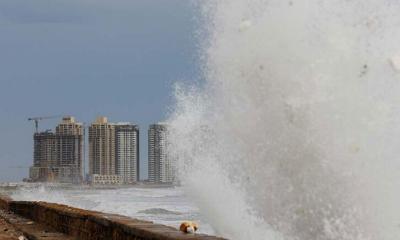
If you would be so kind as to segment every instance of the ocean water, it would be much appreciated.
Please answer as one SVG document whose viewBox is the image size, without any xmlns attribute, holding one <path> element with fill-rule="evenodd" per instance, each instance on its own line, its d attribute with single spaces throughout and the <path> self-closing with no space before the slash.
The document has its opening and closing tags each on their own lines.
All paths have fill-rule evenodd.
<svg viewBox="0 0 400 240">
<path fill-rule="evenodd" d="M 218 233 L 234 240 L 396 240 L 400 238 L 400 1 L 394 0 L 198 0 L 201 13 L 199 57 L 202 64 L 202 84 L 186 85 L 178 84 L 176 88 L 176 103 L 168 121 L 170 125 L 171 152 L 178 160 L 178 170 L 186 193 L 196 204 Z"/>
<path fill-rule="evenodd" d="M 22 186 L 11 193 L 15 199 L 40 200 L 63 203 L 83 208 L 116 213 L 172 225 L 183 219 L 200 220 L 205 232 L 214 233 L 235 240 L 400 240 L 400 13 L 400 0 L 202 0 L 195 3 L 201 13 L 199 32 L 199 56 L 204 84 L 176 86 L 176 101 L 168 118 L 171 157 L 177 160 L 177 170 L 183 188 L 159 189 L 134 188 L 116 189 L 86 189 L 46 186 Z"/>
<path fill-rule="evenodd" d="M 198 209 L 195 204 L 186 197 L 182 188 L 176 187 L 165 187 L 159 188 L 134 186 L 136 187 L 110 188 L 96 188 L 85 186 L 79 186 L 52 184 L 6 184 L 0 185 L 0 191 L 7 194 L 16 200 L 39 201 L 43 201 L 64 204 L 84 209 L 118 214 L 162 224 L 178 228 L 182 221 L 189 220 L 198 222 L 200 227 L 199 233 L 213 234 L 214 232 L 211 226 L 205 222 Z"/>
</svg>

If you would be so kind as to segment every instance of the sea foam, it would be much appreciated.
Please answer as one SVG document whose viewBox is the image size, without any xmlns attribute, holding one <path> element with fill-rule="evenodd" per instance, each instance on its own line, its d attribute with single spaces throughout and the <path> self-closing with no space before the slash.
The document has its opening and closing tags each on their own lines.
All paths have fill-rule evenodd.
<svg viewBox="0 0 400 240">
<path fill-rule="evenodd" d="M 199 55 L 205 86 L 177 86 L 175 107 L 169 119 L 171 146 L 170 154 L 178 160 L 179 177 L 186 190 L 219 233 L 231 239 L 358 240 L 376 239 L 393 240 L 400 239 L 400 193 L 398 189 L 400 182 L 400 82 L 399 61 L 400 47 L 400 2 L 391 0 L 313 0 L 309 1 L 281 0 L 246 0 L 222 1 L 202 1 L 200 8 L 202 15 L 201 50 Z"/>
</svg>

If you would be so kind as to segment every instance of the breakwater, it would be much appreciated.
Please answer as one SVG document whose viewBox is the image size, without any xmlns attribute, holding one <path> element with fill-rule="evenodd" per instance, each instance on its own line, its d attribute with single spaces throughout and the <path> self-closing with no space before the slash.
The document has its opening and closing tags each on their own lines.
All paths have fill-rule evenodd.
<svg viewBox="0 0 400 240">
<path fill-rule="evenodd" d="M 20 231 L 30 239 L 41 239 L 39 235 L 44 235 L 51 232 L 54 237 L 58 234 L 64 235 L 54 239 L 63 239 L 66 235 L 72 239 L 93 240 L 154 240 L 158 239 L 169 240 L 173 240 L 177 239 L 182 240 L 224 240 L 222 238 L 200 234 L 185 234 L 172 227 L 159 224 L 155 224 L 149 221 L 144 221 L 119 215 L 85 210 L 54 203 L 27 201 L 15 201 L 3 195 L 0 199 L 0 209 L 1 213 L 0 217 L 12 225 L 15 229 Z M 16 218 L 26 219 L 16 221 Z M 36 233 L 41 232 L 41 234 Z"/>
</svg>

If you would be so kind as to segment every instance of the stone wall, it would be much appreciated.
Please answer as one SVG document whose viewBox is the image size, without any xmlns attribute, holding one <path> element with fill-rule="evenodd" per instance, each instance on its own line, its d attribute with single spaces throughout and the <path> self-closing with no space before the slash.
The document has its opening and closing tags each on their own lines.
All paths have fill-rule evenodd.
<svg viewBox="0 0 400 240">
<path fill-rule="evenodd" d="M 224 240 L 221 238 L 199 234 L 186 234 L 181 232 L 174 228 L 146 221 L 139 220 L 119 215 L 102 213 L 74 208 L 64 205 L 43 202 L 15 201 L 7 197 L 0 197 L 0 208 L 11 212 L 36 222 L 53 228 L 57 231 L 82 240 Z"/>
</svg>

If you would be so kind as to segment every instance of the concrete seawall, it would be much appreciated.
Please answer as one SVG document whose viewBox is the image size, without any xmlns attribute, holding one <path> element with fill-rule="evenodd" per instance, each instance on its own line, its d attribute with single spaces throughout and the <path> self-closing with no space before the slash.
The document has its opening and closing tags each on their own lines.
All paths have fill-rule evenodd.
<svg viewBox="0 0 400 240">
<path fill-rule="evenodd" d="M 200 234 L 186 234 L 179 231 L 175 228 L 114 214 L 110 214 L 74 208 L 64 205 L 42 202 L 20 201 L 14 201 L 7 197 L 0 197 L 0 218 L 6 221 L 30 239 L 66 239 L 66 235 L 70 239 L 93 240 L 223 240 L 223 238 L 216 237 Z M 40 230 L 43 238 L 38 237 L 38 234 L 30 234 L 28 230 L 39 232 L 35 227 L 41 229 L 47 230 Z M 20 217 L 28 220 L 11 221 Z M 51 232 L 55 232 L 51 234 L 52 238 L 43 235 Z M 57 232 L 63 235 L 55 238 Z M 17 225 L 22 222 L 21 226 Z"/>
</svg>

